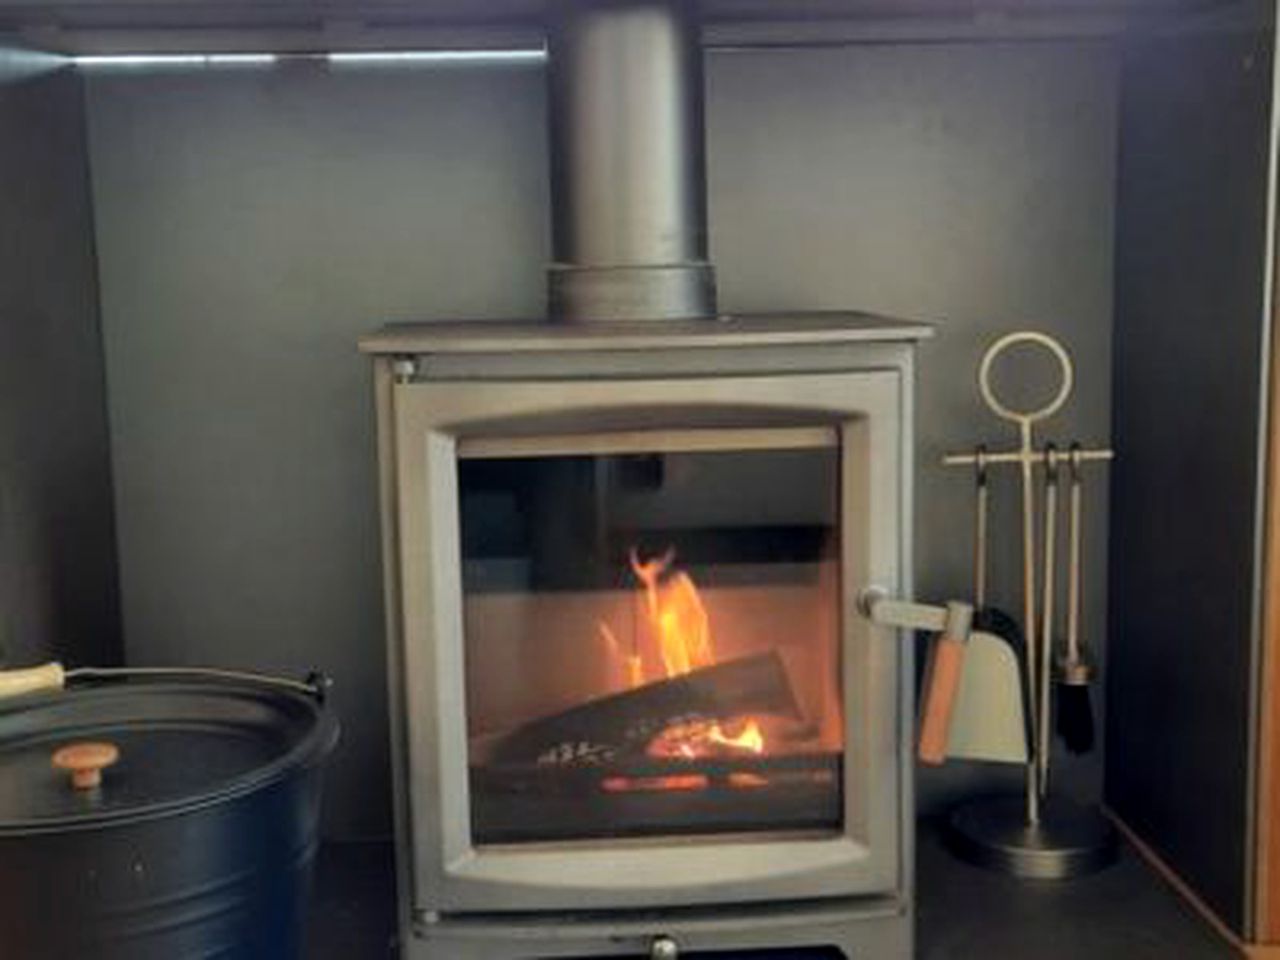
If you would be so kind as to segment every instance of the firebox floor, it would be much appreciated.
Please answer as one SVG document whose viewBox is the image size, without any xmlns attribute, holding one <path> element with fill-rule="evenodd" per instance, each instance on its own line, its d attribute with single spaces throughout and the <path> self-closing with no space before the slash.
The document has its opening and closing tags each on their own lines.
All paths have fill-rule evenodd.
<svg viewBox="0 0 1280 960">
<path fill-rule="evenodd" d="M 1146 960 L 1227 960 L 1235 955 L 1136 855 L 1126 849 L 1117 865 L 1091 877 L 1058 884 L 1025 884 L 962 864 L 943 849 L 936 824 L 921 823 L 918 844 L 919 911 L 917 929 L 918 957 L 922 960 L 974 960 L 991 957 L 1037 960 Z M 321 850 L 311 923 L 309 956 L 315 960 L 356 960 L 394 958 L 394 880 L 390 845 L 381 843 L 329 844 Z"/>
</svg>

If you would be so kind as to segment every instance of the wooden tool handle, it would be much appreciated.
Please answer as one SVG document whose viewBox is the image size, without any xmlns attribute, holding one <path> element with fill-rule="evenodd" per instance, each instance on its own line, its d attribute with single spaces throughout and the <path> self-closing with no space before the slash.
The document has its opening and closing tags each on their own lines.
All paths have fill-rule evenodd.
<svg viewBox="0 0 1280 960">
<path fill-rule="evenodd" d="M 932 646 L 926 676 L 924 697 L 921 709 L 918 750 L 919 759 L 926 764 L 941 765 L 945 760 L 951 720 L 963 667 L 965 645 L 961 642 L 940 635 Z"/>
<path fill-rule="evenodd" d="M 119 758 L 119 750 L 114 744 L 107 742 L 78 742 L 61 747 L 52 755 L 51 762 L 54 767 L 70 773 L 72 787 L 78 790 L 93 789 L 101 784 L 102 769 L 115 763 Z"/>
<path fill-rule="evenodd" d="M 41 691 L 50 691 L 62 689 L 65 682 L 65 672 L 60 663 L 53 662 L 34 667 L 0 671 L 0 700 L 10 697 Z"/>
<path fill-rule="evenodd" d="M 930 650 L 919 722 L 918 757 L 924 764 L 939 765 L 945 761 L 952 717 L 960 685 L 972 613 L 972 608 L 963 604 L 949 604 L 946 627 L 936 638 Z"/>
</svg>

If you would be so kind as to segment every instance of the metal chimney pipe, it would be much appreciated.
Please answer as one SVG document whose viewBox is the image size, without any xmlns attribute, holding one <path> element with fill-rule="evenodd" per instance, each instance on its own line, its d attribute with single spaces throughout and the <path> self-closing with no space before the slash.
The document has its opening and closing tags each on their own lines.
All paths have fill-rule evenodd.
<svg viewBox="0 0 1280 960">
<path fill-rule="evenodd" d="M 548 305 L 551 318 L 569 322 L 711 318 L 716 314 L 714 274 L 707 251 L 702 53 L 694 3 L 683 0 L 556 0 L 552 6 L 548 45 L 552 216 L 552 260 L 548 272 Z"/>
</svg>

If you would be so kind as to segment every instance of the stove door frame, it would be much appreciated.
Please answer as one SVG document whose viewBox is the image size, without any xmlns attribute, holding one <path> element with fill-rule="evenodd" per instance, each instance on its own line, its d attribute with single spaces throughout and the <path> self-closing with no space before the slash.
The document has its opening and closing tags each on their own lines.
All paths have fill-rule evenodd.
<svg viewBox="0 0 1280 960">
<path fill-rule="evenodd" d="M 396 608 L 393 615 L 392 700 L 405 710 L 398 739 L 400 843 L 412 845 L 405 870 L 414 916 L 496 911 L 618 909 L 867 895 L 903 896 L 909 885 L 909 773 L 903 744 L 910 727 L 903 710 L 910 656 L 894 631 L 874 627 L 856 612 L 856 595 L 869 584 L 906 591 L 910 500 L 909 371 L 893 368 L 845 372 L 596 380 L 409 381 L 389 386 L 391 479 L 384 492 L 392 497 Z M 652 427 L 658 417 L 674 428 L 721 419 L 727 427 L 822 419 L 838 428 L 841 448 L 841 645 L 845 718 L 844 829 L 838 834 L 805 835 L 769 833 L 475 846 L 471 838 L 464 690 L 462 595 L 456 458 L 458 441 L 528 432 L 581 433 L 584 421 L 597 433 L 602 418 L 618 429 Z M 868 519 L 864 537 L 853 527 L 858 516 Z"/>
</svg>

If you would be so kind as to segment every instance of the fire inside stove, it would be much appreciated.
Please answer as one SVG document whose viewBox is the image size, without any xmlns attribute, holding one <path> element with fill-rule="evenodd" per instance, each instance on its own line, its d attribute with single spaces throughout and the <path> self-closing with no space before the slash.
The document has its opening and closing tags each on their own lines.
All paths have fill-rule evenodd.
<svg viewBox="0 0 1280 960">
<path fill-rule="evenodd" d="M 838 829 L 841 823 L 843 730 L 838 657 L 838 455 L 826 444 L 790 449 L 474 459 L 460 462 L 468 718 L 473 836 L 481 843 L 767 830 Z"/>
<path fill-rule="evenodd" d="M 645 629 L 635 636 L 649 638 L 648 649 L 638 641 L 625 650 L 608 624 L 602 622 L 599 628 L 613 655 L 624 667 L 629 689 L 662 688 L 666 682 L 699 671 L 700 678 L 723 683 L 732 673 L 717 669 L 709 617 L 694 582 L 686 572 L 672 568 L 675 552 L 669 548 L 661 558 L 641 561 L 632 549 L 629 565 L 642 585 Z M 696 713 L 657 719 L 663 725 L 644 746 L 644 753 L 651 758 L 687 761 L 714 759 L 725 761 L 766 754 L 766 739 L 761 726 L 769 724 L 769 714 L 736 713 L 750 705 L 747 700 L 720 708 L 726 719 Z M 665 778 L 612 776 L 601 782 L 605 790 L 706 789 L 711 783 L 705 774 L 676 774 Z M 772 661 L 760 674 L 769 678 L 773 688 L 758 688 L 761 709 L 777 709 L 794 720 L 798 715 L 782 670 Z M 768 785 L 767 778 L 745 771 L 728 777 L 729 786 L 751 787 Z M 648 735 L 648 724 L 640 723 L 640 739 Z"/>
</svg>

